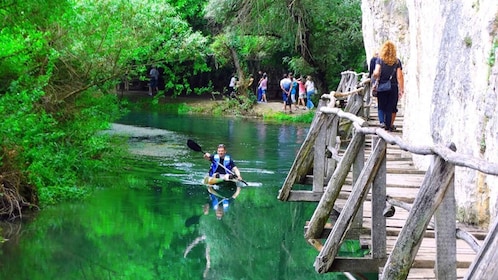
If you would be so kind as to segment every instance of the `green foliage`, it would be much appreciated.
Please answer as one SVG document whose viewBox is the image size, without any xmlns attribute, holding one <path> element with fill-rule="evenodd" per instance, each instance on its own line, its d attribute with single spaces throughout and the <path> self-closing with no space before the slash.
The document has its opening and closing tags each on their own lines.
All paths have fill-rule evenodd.
<svg viewBox="0 0 498 280">
<path fill-rule="evenodd" d="M 264 120 L 267 121 L 289 122 L 296 123 L 311 123 L 314 117 L 315 112 L 316 111 L 312 110 L 304 114 L 290 114 L 282 112 L 274 112 L 266 114 L 263 115 Z"/>
<path fill-rule="evenodd" d="M 230 98 L 224 97 L 223 102 L 219 102 L 217 106 L 213 110 L 213 114 L 218 116 L 225 115 L 230 114 L 228 115 L 242 116 L 251 109 L 253 104 L 255 100 L 254 96 L 249 96 L 239 95 L 235 98 Z"/>
<path fill-rule="evenodd" d="M 304 78 L 307 74 L 305 73 L 314 73 L 318 70 L 317 69 L 311 66 L 303 57 L 298 56 L 290 58 L 291 57 L 284 57 L 283 61 L 288 65 L 290 70 L 294 73 L 296 73 L 294 77 L 299 77 L 301 74 Z M 302 74 L 299 73 L 304 73 Z"/>
<path fill-rule="evenodd" d="M 116 97 L 112 92 L 118 79 L 124 75 L 142 75 L 151 63 L 165 68 L 166 90 L 173 90 L 175 94 L 189 93 L 188 77 L 208 70 L 205 61 L 206 39 L 199 33 L 193 32 L 189 26 L 166 1 L 140 0 L 123 1 L 115 0 L 100 1 L 94 0 L 20 0 L 3 2 L 0 9 L 3 18 L 0 35 L 0 109 L 3 119 L 0 125 L 2 148 L 0 153 L 2 173 L 19 172 L 19 178 L 13 181 L 17 188 L 35 188 L 42 203 L 53 203 L 65 199 L 79 198 L 88 193 L 82 186 L 93 181 L 95 173 L 118 166 L 120 161 L 114 159 L 119 153 L 110 146 L 112 139 L 98 132 L 104 129 L 121 114 Z"/>
<path fill-rule="evenodd" d="M 359 240 L 344 240 L 344 242 L 342 243 L 338 253 L 339 256 L 348 257 L 363 257 L 367 255 L 369 253 L 369 249 L 363 249 L 362 250 L 361 245 Z"/>
<path fill-rule="evenodd" d="M 310 35 L 311 48 L 313 53 L 314 62 L 325 75 L 324 80 L 328 89 L 334 88 L 339 82 L 341 77 L 340 73 L 345 70 L 350 70 L 362 72 L 366 59 L 364 54 L 364 50 L 362 34 L 361 17 L 360 1 L 353 0 L 345 1 L 339 0 L 329 1 L 317 2 L 311 8 L 313 16 L 313 31 Z"/>
<path fill-rule="evenodd" d="M 204 1 L 192 0 L 170 0 L 166 1 L 175 9 L 177 15 L 188 22 L 191 27 L 196 31 L 201 31 L 206 32 L 207 22 L 204 18 L 203 10 L 205 3 Z"/>
<path fill-rule="evenodd" d="M 111 161 L 115 152 L 109 146 L 111 139 L 98 133 L 122 113 L 112 92 L 116 84 L 125 75 L 147 79 L 147 70 L 152 64 L 162 68 L 166 88 L 150 102 L 150 106 L 160 107 L 162 94 L 171 92 L 175 95 L 186 94 L 201 94 L 213 90 L 210 84 L 198 89 L 192 89 L 188 81 L 194 76 L 210 70 L 206 62 L 206 56 L 214 54 L 216 67 L 236 65 L 240 74 L 254 72 L 252 68 L 289 68 L 296 72 L 315 75 L 325 88 L 339 80 L 339 73 L 345 69 L 357 70 L 364 61 L 361 37 L 361 13 L 359 0 L 339 1 L 319 1 L 281 2 L 229 0 L 213 0 L 206 3 L 193 0 L 15 0 L 5 0 L 0 7 L 2 17 L 0 37 L 0 109 L 3 119 L 0 129 L 2 143 L 0 172 L 19 171 L 19 184 L 35 188 L 44 202 L 54 202 L 63 199 L 83 196 L 86 192 L 79 187 L 84 182 L 92 181 L 94 172 L 115 166 L 119 161 Z M 254 104 L 253 96 L 227 100 L 214 113 L 242 115 Z M 206 31 L 206 20 L 212 23 L 213 42 L 191 29 Z M 188 107 L 177 107 L 178 112 L 185 112 Z"/>
<path fill-rule="evenodd" d="M 93 70 L 100 71 L 94 75 L 121 75 L 127 72 L 129 76 L 145 75 L 148 65 L 155 65 L 164 69 L 165 91 L 171 91 L 175 94 L 189 93 L 188 77 L 208 70 L 205 61 L 206 39 L 199 33 L 193 32 L 188 24 L 177 16 L 176 11 L 165 1 L 143 1 L 139 0 L 129 1 L 103 1 L 87 0 L 85 1 L 77 1 L 75 5 L 75 15 L 69 15 L 67 22 L 68 28 L 72 28 L 74 32 L 85 36 L 83 42 L 77 37 L 67 43 L 78 47 L 70 51 L 78 52 L 77 56 L 86 63 L 90 62 Z M 108 17 L 101 17 L 105 13 Z"/>
<path fill-rule="evenodd" d="M 280 72 L 284 72 L 290 69 L 295 72 L 305 75 L 311 74 L 316 78 L 317 86 L 326 91 L 335 87 L 340 82 L 340 73 L 345 70 L 363 71 L 365 58 L 361 26 L 361 9 L 359 0 L 351 0 L 315 1 L 307 0 L 289 3 L 280 1 L 271 2 L 260 0 L 253 1 L 235 0 L 210 0 L 206 7 L 206 17 L 225 28 L 218 37 L 230 37 L 229 41 L 235 48 L 240 58 L 254 60 L 259 64 L 261 69 L 272 69 L 282 64 Z M 214 46 L 217 57 L 223 57 L 223 66 L 231 61 L 228 52 L 221 52 Z M 243 38 L 257 36 L 259 44 L 254 45 Z"/>
</svg>

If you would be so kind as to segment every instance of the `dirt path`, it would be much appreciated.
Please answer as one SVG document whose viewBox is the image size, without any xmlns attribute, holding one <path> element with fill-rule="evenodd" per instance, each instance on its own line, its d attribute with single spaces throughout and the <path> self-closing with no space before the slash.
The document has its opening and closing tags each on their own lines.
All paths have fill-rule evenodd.
<svg viewBox="0 0 498 280">
<path fill-rule="evenodd" d="M 283 102 L 269 101 L 271 102 L 265 103 L 257 103 L 253 108 L 254 112 L 263 114 L 269 112 L 283 112 Z M 309 111 L 306 109 L 301 109 L 304 107 L 296 108 L 293 104 L 292 109 L 293 109 L 292 113 L 295 114 L 301 114 L 306 113 Z M 288 109 L 287 107 L 287 111 L 288 113 Z"/>
<path fill-rule="evenodd" d="M 159 99 L 161 103 L 185 103 L 193 107 L 210 108 L 216 107 L 218 103 L 225 101 L 221 100 L 212 100 L 211 95 L 190 95 L 188 96 L 183 96 L 175 97 L 167 96 Z M 283 102 L 278 100 L 271 100 L 266 103 L 258 103 L 253 106 L 252 110 L 252 114 L 258 116 L 262 116 L 266 114 L 277 113 L 283 113 Z M 151 99 L 152 97 L 148 95 L 148 93 L 144 91 L 130 91 L 116 94 L 124 96 L 130 100 L 147 99 Z M 308 112 L 308 110 L 303 110 L 302 107 L 297 109 L 293 104 L 292 109 L 293 109 L 292 114 L 300 115 Z M 287 109 L 287 115 L 288 113 L 288 107 Z"/>
</svg>

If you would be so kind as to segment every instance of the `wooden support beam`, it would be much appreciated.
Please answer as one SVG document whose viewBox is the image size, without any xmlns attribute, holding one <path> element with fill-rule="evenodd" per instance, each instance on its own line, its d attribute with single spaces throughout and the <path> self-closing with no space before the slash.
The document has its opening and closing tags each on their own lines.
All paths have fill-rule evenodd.
<svg viewBox="0 0 498 280">
<path fill-rule="evenodd" d="M 380 279 L 386 280 L 393 279 L 405 279 L 408 275 L 410 268 L 415 259 L 419 247 L 422 241 L 423 235 L 434 213 L 441 202 L 448 186 L 454 175 L 455 165 L 447 162 L 440 157 L 436 157 L 431 167 L 427 172 L 417 197 L 407 219 L 408 223 L 404 226 L 400 234 L 384 268 Z"/>
<path fill-rule="evenodd" d="M 292 190 L 289 194 L 287 201 L 299 201 L 316 202 L 320 201 L 321 198 L 323 194 L 323 192 L 318 192 L 303 190 Z"/>
<path fill-rule="evenodd" d="M 495 219 L 487 237 L 485 238 L 484 243 L 481 249 L 469 269 L 465 279 L 498 279 L 498 266 L 496 265 L 496 261 L 498 258 L 498 218 Z"/>
<path fill-rule="evenodd" d="M 371 184 L 377 173 L 380 164 L 386 153 L 386 145 L 385 141 L 379 141 L 372 152 L 368 160 L 360 174 L 359 178 L 352 191 L 333 228 L 331 233 L 325 243 L 323 248 L 314 263 L 315 270 L 319 273 L 324 273 L 328 272 L 333 263 L 342 242 L 345 236 L 346 231 L 351 224 L 353 219 L 356 215 L 366 197 Z"/>
<path fill-rule="evenodd" d="M 364 134 L 359 133 L 355 133 L 351 142 L 348 147 L 342 160 L 336 169 L 331 179 L 327 184 L 327 188 L 318 205 L 310 221 L 310 227 L 304 236 L 308 239 L 312 239 L 319 236 L 329 216 L 346 178 L 353 162 L 359 150 L 363 145 L 365 137 Z"/>
<path fill-rule="evenodd" d="M 373 259 L 365 257 L 363 258 L 355 258 L 337 257 L 328 272 L 342 272 L 363 273 L 367 273 L 378 272 L 384 265 L 386 261 L 386 258 L 382 259 Z"/>
<path fill-rule="evenodd" d="M 322 125 L 327 122 L 328 116 L 319 112 L 317 112 L 313 121 L 310 127 L 310 129 L 303 143 L 296 156 L 295 160 L 292 165 L 284 182 L 279 192 L 278 199 L 284 201 L 288 199 L 290 192 L 292 188 L 293 184 L 301 179 L 300 177 L 305 177 L 308 170 L 307 162 L 313 161 L 313 149 L 316 138 L 322 128 Z"/>
</svg>

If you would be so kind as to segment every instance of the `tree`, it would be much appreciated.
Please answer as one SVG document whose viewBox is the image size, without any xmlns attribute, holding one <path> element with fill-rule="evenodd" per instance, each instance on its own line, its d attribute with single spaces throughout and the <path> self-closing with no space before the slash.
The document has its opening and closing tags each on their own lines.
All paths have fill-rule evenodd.
<svg viewBox="0 0 498 280">
<path fill-rule="evenodd" d="M 82 182 L 91 182 L 93 172 L 106 169 L 115 164 L 110 157 L 114 153 L 106 136 L 96 133 L 104 128 L 120 114 L 115 95 L 109 94 L 123 75 L 143 75 L 149 65 L 153 64 L 165 67 L 166 89 L 178 94 L 191 92 L 187 77 L 208 69 L 205 62 L 206 39 L 199 32 L 193 32 L 188 24 L 177 16 L 176 11 L 165 1 L 145 0 L 65 0 L 11 0 L 0 3 L 0 13 L 3 17 L 0 39 L 2 50 L 0 54 L 0 110 L 3 120 L 0 126 L 1 139 L 0 164 L 1 184 L 6 189 L 1 192 L 11 194 L 2 197 L 5 207 L 0 209 L 0 215 L 17 217 L 24 206 L 37 204 L 39 197 L 45 203 L 54 203 L 62 199 L 81 196 L 85 193 Z"/>
<path fill-rule="evenodd" d="M 254 57 L 274 63 L 281 64 L 283 73 L 288 68 L 298 73 L 315 75 L 321 89 L 327 89 L 340 81 L 340 73 L 346 69 L 352 69 L 361 71 L 365 60 L 361 30 L 361 12 L 359 0 L 333 1 L 313 1 L 309 0 L 275 1 L 271 2 L 260 0 L 253 1 L 243 0 L 210 0 L 206 8 L 206 16 L 221 33 L 230 34 L 232 38 L 240 38 L 250 36 L 256 36 L 261 37 L 261 41 L 268 41 L 272 42 L 262 55 L 259 49 L 237 45 L 233 48 L 240 57 Z M 241 42 L 244 40 L 232 40 L 229 42 Z"/>
</svg>

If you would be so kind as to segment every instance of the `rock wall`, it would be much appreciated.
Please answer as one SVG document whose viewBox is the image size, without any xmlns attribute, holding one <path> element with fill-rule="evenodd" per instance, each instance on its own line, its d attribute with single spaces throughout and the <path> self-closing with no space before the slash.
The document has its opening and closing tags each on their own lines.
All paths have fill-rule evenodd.
<svg viewBox="0 0 498 280">
<path fill-rule="evenodd" d="M 459 152 L 481 158 L 498 164 L 498 107 L 497 103 L 498 73 L 498 0 L 467 1 L 377 0 L 363 0 L 362 4 L 364 41 L 367 57 L 371 57 L 373 52 L 387 39 L 394 41 L 398 48 L 398 57 L 402 60 L 405 79 L 405 97 L 400 100 L 400 106 L 404 113 L 404 140 L 414 144 L 426 145 L 455 143 Z M 458 219 L 463 222 L 485 226 L 498 214 L 498 176 L 490 176 L 465 168 L 457 167 L 455 179 Z M 427 156 L 414 156 L 414 162 L 420 169 L 427 169 L 431 159 Z"/>
</svg>

